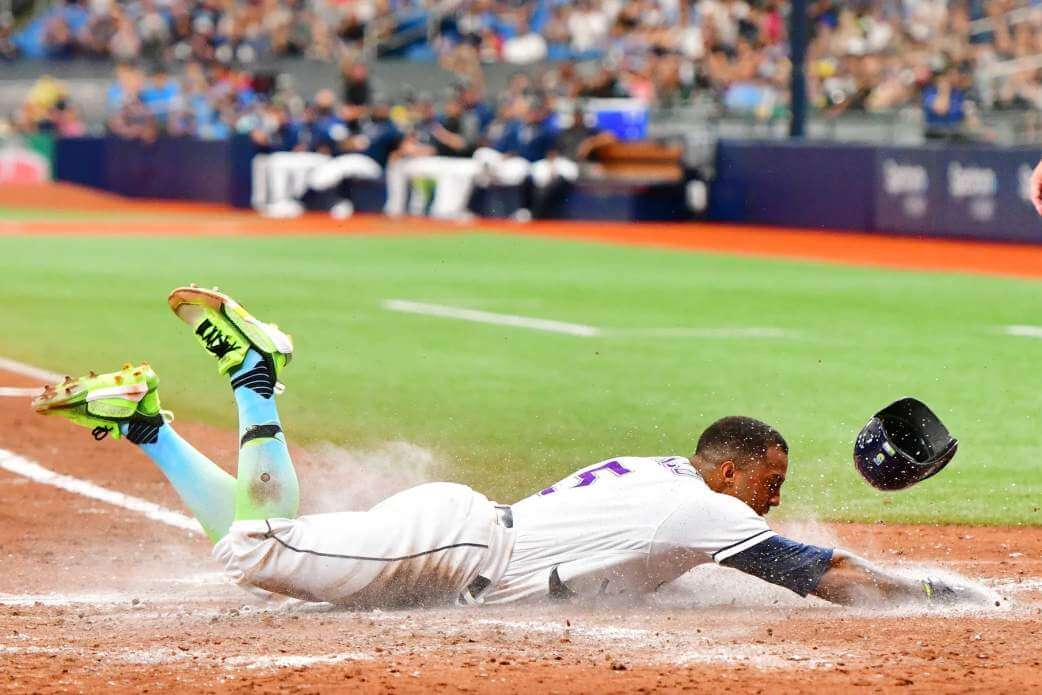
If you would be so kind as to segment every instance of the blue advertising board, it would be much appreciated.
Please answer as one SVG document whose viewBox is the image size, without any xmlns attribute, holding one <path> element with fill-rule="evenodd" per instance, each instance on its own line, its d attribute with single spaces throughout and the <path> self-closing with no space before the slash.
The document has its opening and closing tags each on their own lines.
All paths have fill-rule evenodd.
<svg viewBox="0 0 1042 695">
<path fill-rule="evenodd" d="M 880 231 L 985 239 L 1042 242 L 1042 222 L 1030 202 L 1030 175 L 1040 153 L 1033 148 L 955 147 L 882 148 L 877 153 L 876 218 L 874 228 Z"/>
<path fill-rule="evenodd" d="M 1042 221 L 1030 202 L 1030 176 L 1040 154 L 1039 149 L 966 146 L 875 147 L 804 141 L 768 142 L 723 140 L 717 148 L 717 177 L 711 189 L 710 215 L 711 219 L 775 225 L 1005 241 L 1042 243 Z"/>
<path fill-rule="evenodd" d="M 787 226 L 865 231 L 870 228 L 873 220 L 874 164 L 875 149 L 867 146 L 829 143 L 733 141 L 723 140 L 718 144 L 716 158 L 716 178 L 712 183 L 710 198 L 710 217 L 716 220 Z"/>
</svg>

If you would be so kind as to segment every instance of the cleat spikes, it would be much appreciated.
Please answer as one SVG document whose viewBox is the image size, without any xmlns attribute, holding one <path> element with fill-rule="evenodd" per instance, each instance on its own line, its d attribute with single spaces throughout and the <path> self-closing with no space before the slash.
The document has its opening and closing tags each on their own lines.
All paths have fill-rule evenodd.
<svg viewBox="0 0 1042 695">
<path fill-rule="evenodd" d="M 121 369 L 124 370 L 128 370 L 132 368 L 132 364 L 130 362 L 126 362 L 122 365 Z"/>
<path fill-rule="evenodd" d="M 62 382 L 62 385 L 70 384 L 74 381 L 71 376 L 68 375 L 67 374 Z"/>
<path fill-rule="evenodd" d="M 88 377 L 91 378 L 96 378 L 98 375 L 95 371 L 91 370 L 88 373 Z"/>
<path fill-rule="evenodd" d="M 115 374 L 114 380 L 117 385 L 121 385 L 123 382 L 123 377 L 121 374 L 117 374 L 116 376 Z"/>
<path fill-rule="evenodd" d="M 198 287 L 198 286 L 195 282 L 189 284 L 189 288 L 193 289 L 197 289 Z"/>
</svg>

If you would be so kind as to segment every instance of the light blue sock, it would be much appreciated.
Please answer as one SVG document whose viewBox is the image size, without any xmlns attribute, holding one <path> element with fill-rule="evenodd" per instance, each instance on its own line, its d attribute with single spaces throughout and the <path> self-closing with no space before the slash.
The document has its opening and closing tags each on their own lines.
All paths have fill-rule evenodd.
<svg viewBox="0 0 1042 695">
<path fill-rule="evenodd" d="M 299 507 L 299 485 L 276 408 L 274 390 L 274 375 L 259 353 L 251 349 L 240 367 L 231 375 L 234 395 L 238 409 L 240 445 L 234 507 L 236 520 L 245 520 L 275 518 L 295 518 Z"/>
<path fill-rule="evenodd" d="M 166 424 L 159 427 L 154 443 L 139 443 L 139 448 L 155 462 L 173 486 L 186 506 L 200 523 L 211 540 L 215 542 L 227 534 L 234 517 L 235 479 L 187 442 L 170 425 Z"/>
</svg>

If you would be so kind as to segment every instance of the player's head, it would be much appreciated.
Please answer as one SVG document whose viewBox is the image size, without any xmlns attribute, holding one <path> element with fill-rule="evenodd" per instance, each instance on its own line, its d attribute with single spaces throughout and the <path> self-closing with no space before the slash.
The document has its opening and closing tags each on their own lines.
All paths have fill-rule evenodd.
<svg viewBox="0 0 1042 695">
<path fill-rule="evenodd" d="M 763 515 L 780 503 L 780 489 L 786 478 L 788 462 L 788 445 L 780 433 L 768 424 L 753 418 L 738 416 L 729 416 L 712 423 L 700 436 L 692 462 L 702 475 L 709 487 L 717 492 L 734 496 L 749 505 L 756 513 Z"/>
</svg>

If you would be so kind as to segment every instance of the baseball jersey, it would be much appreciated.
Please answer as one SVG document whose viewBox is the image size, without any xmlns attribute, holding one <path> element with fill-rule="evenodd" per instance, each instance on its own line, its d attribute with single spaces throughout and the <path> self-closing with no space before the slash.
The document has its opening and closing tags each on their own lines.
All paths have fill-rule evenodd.
<svg viewBox="0 0 1042 695">
<path fill-rule="evenodd" d="M 516 541 L 504 575 L 484 597 L 484 603 L 494 604 L 534 598 L 555 593 L 584 596 L 651 592 L 699 564 L 713 561 L 720 563 L 776 536 L 764 519 L 739 499 L 712 491 L 685 457 L 674 456 L 657 458 L 619 457 L 590 466 L 512 506 Z"/>
</svg>

